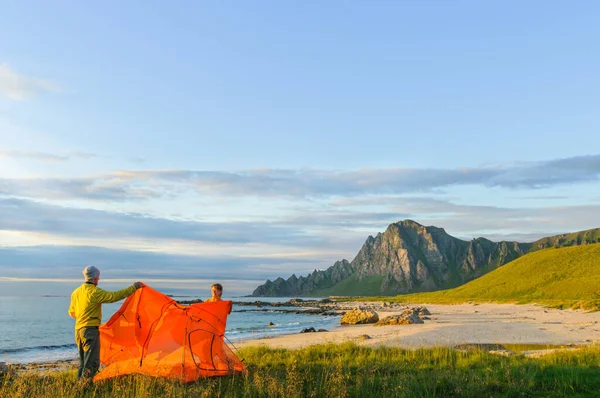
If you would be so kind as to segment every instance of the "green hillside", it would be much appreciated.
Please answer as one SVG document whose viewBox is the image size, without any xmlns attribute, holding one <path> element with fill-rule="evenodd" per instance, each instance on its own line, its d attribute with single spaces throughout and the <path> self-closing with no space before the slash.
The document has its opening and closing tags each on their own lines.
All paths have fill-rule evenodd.
<svg viewBox="0 0 600 398">
<path fill-rule="evenodd" d="M 595 309 L 600 309 L 600 244 L 547 249 L 530 253 L 515 260 L 477 279 L 456 288 L 442 291 L 396 296 L 390 301 L 420 303 L 428 303 L 495 302 L 536 303 L 550 306 Z"/>
<path fill-rule="evenodd" d="M 588 244 L 600 243 L 600 228 L 599 228 L 577 232 L 554 236 L 543 238 L 535 242 L 531 243 L 531 251 L 544 248 L 555 247 L 578 246 Z"/>
</svg>

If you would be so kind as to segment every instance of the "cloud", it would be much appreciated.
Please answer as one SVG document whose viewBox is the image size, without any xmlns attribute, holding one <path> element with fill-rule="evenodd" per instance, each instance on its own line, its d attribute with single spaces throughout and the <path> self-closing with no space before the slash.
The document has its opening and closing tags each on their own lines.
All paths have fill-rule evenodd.
<svg viewBox="0 0 600 398">
<path fill-rule="evenodd" d="M 298 207 L 286 216 L 258 222 L 212 222 L 184 221 L 153 217 L 137 214 L 62 207 L 20 199 L 0 198 L 0 233 L 21 235 L 48 234 L 40 241 L 60 245 L 25 248 L 19 247 L 0 248 L 0 271 L 7 276 L 34 277 L 43 269 L 46 277 L 63 277 L 80 269 L 81 264 L 93 262 L 109 270 L 114 277 L 133 277 L 139 273 L 157 278 L 247 277 L 271 279 L 278 276 L 303 275 L 315 269 L 324 269 L 343 257 L 352 260 L 367 237 L 384 231 L 389 224 L 409 217 L 422 224 L 443 227 L 450 235 L 467 240 L 482 236 L 495 241 L 506 240 L 533 241 L 541 237 L 600 227 L 600 204 L 530 208 L 513 208 L 456 204 L 450 201 L 423 197 L 385 197 L 378 204 L 389 211 L 356 211 L 372 198 L 344 199 L 343 208 L 324 206 Z M 165 250 L 164 242 L 186 245 L 196 250 Z M 136 241 L 146 242 L 145 251 L 132 250 Z M 109 246 L 112 241 L 121 242 L 121 246 Z"/>
<path fill-rule="evenodd" d="M 588 155 L 540 162 L 490 167 L 446 169 L 414 169 L 406 168 L 384 169 L 367 169 L 351 171 L 266 169 L 234 172 L 215 171 L 167 170 L 120 171 L 108 174 L 81 178 L 25 179 L 0 179 L 0 194 L 36 198 L 63 198 L 123 201 L 162 197 L 178 192 L 192 191 L 201 196 L 253 197 L 295 199 L 347 197 L 366 195 L 393 195 L 431 192 L 452 187 L 469 185 L 515 189 L 538 189 L 578 183 L 598 182 L 600 174 L 600 155 Z"/>
<path fill-rule="evenodd" d="M 130 201 L 143 200 L 163 196 L 163 193 L 154 189 L 136 186 L 136 184 L 121 184 L 116 180 L 100 178 L 87 179 L 83 178 L 38 178 L 0 179 L 0 195 L 15 196 L 34 198 L 57 199 L 83 199 L 95 201 Z"/>
<path fill-rule="evenodd" d="M 141 278 L 185 280 L 190 279 L 265 279 L 277 275 L 278 265 L 283 262 L 291 266 L 311 270 L 315 268 L 314 261 L 300 260 L 283 260 L 279 258 L 266 257 L 256 258 L 235 257 L 224 254 L 216 257 L 204 256 L 192 256 L 110 249 L 101 247 L 61 246 L 35 246 L 31 247 L 22 247 L 0 248 L 0 268 L 4 277 L 17 278 L 60 278 L 64 279 L 79 278 L 85 264 L 92 264 L 101 269 L 104 275 L 111 278 Z"/>
<path fill-rule="evenodd" d="M 143 158 L 135 156 L 129 158 L 129 161 L 133 163 L 144 163 L 146 160 Z"/>
<path fill-rule="evenodd" d="M 15 150 L 4 150 L 0 152 L 0 158 L 10 158 L 19 159 L 23 158 L 36 160 L 44 162 L 60 162 L 65 161 L 76 158 L 83 159 L 88 159 L 98 157 L 98 155 L 92 153 L 75 151 L 76 152 L 70 152 L 64 155 L 60 155 L 42 152 L 23 151 Z"/>
<path fill-rule="evenodd" d="M 58 84 L 50 80 L 21 75 L 14 71 L 7 64 L 0 64 L 0 93 L 4 94 L 9 99 L 18 101 L 30 98 L 41 92 L 59 92 L 63 90 Z"/>
<path fill-rule="evenodd" d="M 405 211 L 422 224 L 431 225 L 442 227 L 451 235 L 468 240 L 474 238 L 482 236 L 494 241 L 505 240 L 517 240 L 523 242 L 529 242 L 548 236 L 600 227 L 600 205 L 595 204 L 564 206 L 559 205 L 533 208 L 529 207 L 510 207 L 467 205 L 456 204 L 449 201 L 429 198 L 412 198 L 396 204 L 396 208 Z"/>
<path fill-rule="evenodd" d="M 384 203 L 385 211 L 354 211 L 352 201 L 346 200 L 343 208 L 323 206 L 299 207 L 285 216 L 249 222 L 205 222 L 152 217 L 142 214 L 62 207 L 21 199 L 0 198 L 0 230 L 47 234 L 45 241 L 61 244 L 71 240 L 80 244 L 107 244 L 114 241 L 124 243 L 113 247 L 137 247 L 143 250 L 151 249 L 181 253 L 214 252 L 241 253 L 246 256 L 271 254 L 279 258 L 302 258 L 339 259 L 340 254 L 354 255 L 368 235 L 383 231 L 389 224 L 404 219 L 413 219 L 421 223 L 445 228 L 451 235 L 468 239 L 483 236 L 493 240 L 530 238 L 534 240 L 548 235 L 600 227 L 600 204 L 585 205 L 512 208 L 456 204 L 446 200 L 419 197 L 415 198 L 389 198 Z M 221 249 L 206 247 L 202 245 L 223 245 Z M 361 207 L 364 200 L 358 199 L 356 203 Z"/>
<path fill-rule="evenodd" d="M 288 225 L 266 222 L 227 222 L 217 223 L 213 222 L 183 221 L 146 216 L 142 214 L 110 212 L 98 210 L 70 208 L 39 203 L 26 200 L 0 198 L 0 230 L 52 233 L 58 235 L 95 238 L 99 239 L 119 237 L 123 238 L 136 237 L 151 239 L 166 239 L 221 243 L 242 244 L 262 242 L 269 242 L 273 244 L 285 244 L 292 243 L 298 246 L 304 246 L 316 244 L 319 238 L 305 234 L 293 225 Z"/>
</svg>

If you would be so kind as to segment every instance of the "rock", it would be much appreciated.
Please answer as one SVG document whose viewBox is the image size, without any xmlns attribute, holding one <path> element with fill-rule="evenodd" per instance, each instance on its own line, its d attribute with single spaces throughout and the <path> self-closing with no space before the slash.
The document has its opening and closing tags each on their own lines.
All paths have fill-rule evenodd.
<svg viewBox="0 0 600 398">
<path fill-rule="evenodd" d="M 403 314 L 404 315 L 397 315 L 389 316 L 377 322 L 374 326 L 400 325 L 411 324 L 422 324 L 424 323 L 422 319 L 418 317 L 419 316 L 414 313 Z"/>
<path fill-rule="evenodd" d="M 378 322 L 379 318 L 378 314 L 374 311 L 370 310 L 355 309 L 347 312 L 341 319 L 341 324 L 343 325 L 366 324 Z"/>
<path fill-rule="evenodd" d="M 407 307 L 401 314 L 402 317 L 409 317 L 413 315 L 417 316 L 417 317 L 421 318 L 426 315 L 431 315 L 431 313 L 424 307 L 419 307 L 413 308 Z"/>
<path fill-rule="evenodd" d="M 334 302 L 331 300 L 326 298 L 321 300 L 320 299 L 319 303 L 324 304 L 328 304 Z"/>
<path fill-rule="evenodd" d="M 276 325 L 272 322 L 269 322 L 268 326 L 274 326 Z"/>
<path fill-rule="evenodd" d="M 11 375 L 14 376 L 16 375 L 16 371 L 15 369 L 10 367 L 4 362 L 0 362 L 0 377 L 7 375 Z"/>
<path fill-rule="evenodd" d="M 371 339 L 371 336 L 370 336 L 366 334 L 362 334 L 364 335 L 360 335 L 355 339 L 360 340 L 366 340 Z"/>
<path fill-rule="evenodd" d="M 320 328 L 320 329 L 317 330 L 317 332 L 328 332 L 328 330 Z"/>
<path fill-rule="evenodd" d="M 416 309 L 418 313 L 419 316 L 426 316 L 431 315 L 430 311 L 425 307 L 417 307 Z"/>
<path fill-rule="evenodd" d="M 309 327 L 311 328 L 306 328 L 300 331 L 300 333 L 308 333 L 315 332 L 317 331 L 313 328 L 315 327 Z"/>
<path fill-rule="evenodd" d="M 184 304 L 185 305 L 201 303 L 204 301 L 200 299 L 194 299 L 192 300 L 188 300 L 176 301 L 180 304 Z"/>
</svg>

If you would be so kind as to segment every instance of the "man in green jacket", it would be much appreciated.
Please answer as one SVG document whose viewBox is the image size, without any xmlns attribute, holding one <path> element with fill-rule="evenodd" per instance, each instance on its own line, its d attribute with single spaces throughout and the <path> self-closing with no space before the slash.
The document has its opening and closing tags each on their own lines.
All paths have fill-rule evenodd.
<svg viewBox="0 0 600 398">
<path fill-rule="evenodd" d="M 100 277 L 100 271 L 95 266 L 88 266 L 82 271 L 86 281 L 72 293 L 69 311 L 69 315 L 76 319 L 75 328 L 75 337 L 79 353 L 79 361 L 78 378 L 91 379 L 97 373 L 100 363 L 100 337 L 98 328 L 101 323 L 102 313 L 101 305 L 104 303 L 112 303 L 123 299 L 129 296 L 144 285 L 140 282 L 136 282 L 131 286 L 124 289 L 113 292 L 106 291 L 97 287 Z"/>
</svg>

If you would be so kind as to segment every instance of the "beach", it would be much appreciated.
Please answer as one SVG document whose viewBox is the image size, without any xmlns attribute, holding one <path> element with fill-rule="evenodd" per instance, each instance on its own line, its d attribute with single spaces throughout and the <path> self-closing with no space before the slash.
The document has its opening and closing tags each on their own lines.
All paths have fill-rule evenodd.
<svg viewBox="0 0 600 398">
<path fill-rule="evenodd" d="M 297 333 L 260 339 L 250 339 L 232 343 L 238 349 L 254 346 L 264 346 L 270 348 L 297 349 L 320 344 L 334 344 L 352 342 L 358 345 L 372 347 L 384 346 L 411 349 L 439 347 L 453 347 L 463 345 L 528 345 L 549 346 L 530 350 L 527 354 L 534 356 L 544 352 L 551 352 L 555 350 L 552 346 L 563 346 L 567 349 L 600 344 L 600 312 L 589 312 L 546 308 L 536 305 L 490 304 L 424 305 L 432 313 L 423 324 L 384 326 L 376 327 L 372 324 L 339 326 L 325 332 Z M 344 302 L 328 304 L 332 308 L 337 308 L 342 311 L 354 308 L 369 308 L 376 311 L 381 319 L 391 315 L 399 315 L 406 307 L 416 307 L 415 305 L 387 304 L 380 302 Z M 18 371 L 63 371 L 77 366 L 77 361 L 68 360 L 55 362 L 18 365 Z"/>
<path fill-rule="evenodd" d="M 589 312 L 546 308 L 536 305 L 488 304 L 431 305 L 423 304 L 431 313 L 430 319 L 421 324 L 386 326 L 375 327 L 371 324 L 341 326 L 327 332 L 288 335 L 258 340 L 246 340 L 235 345 L 239 347 L 262 345 L 273 348 L 297 349 L 316 344 L 339 343 L 350 341 L 360 345 L 376 347 L 381 346 L 399 347 L 412 349 L 444 346 L 449 347 L 464 344 L 516 344 L 569 345 L 582 346 L 600 343 L 600 312 Z M 406 306 L 400 305 L 396 308 L 383 307 L 382 303 L 357 302 L 343 304 L 345 308 L 357 307 L 370 308 L 376 311 L 381 319 L 387 316 L 400 314 Z M 369 335 L 368 339 L 358 336 Z"/>
</svg>

